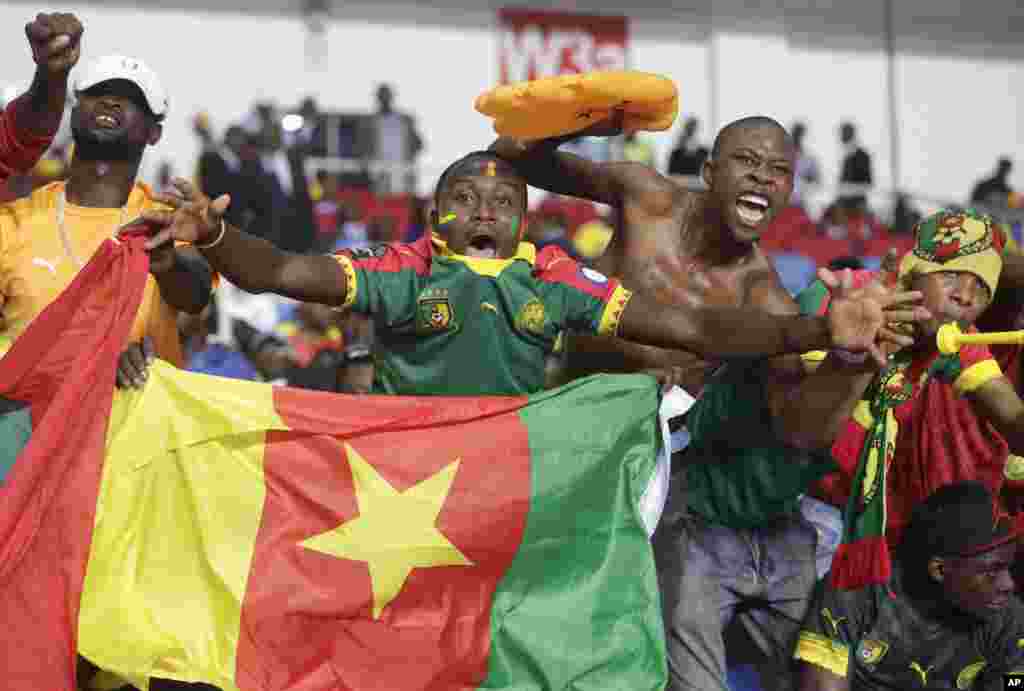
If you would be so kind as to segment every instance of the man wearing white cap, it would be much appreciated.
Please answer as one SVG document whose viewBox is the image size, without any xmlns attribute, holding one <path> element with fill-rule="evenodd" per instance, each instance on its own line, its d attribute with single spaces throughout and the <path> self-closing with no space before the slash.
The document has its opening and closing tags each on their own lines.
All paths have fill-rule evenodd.
<svg viewBox="0 0 1024 691">
<path fill-rule="evenodd" d="M 31 86 L 25 93 L 12 100 L 0 114 L 0 183 L 13 173 L 28 171 L 49 147 L 61 121 L 65 103 L 69 72 L 79 58 L 82 24 L 73 14 L 61 13 L 45 14 L 39 13 L 33 21 L 26 24 L 25 30 L 37 67 Z"/>
<path fill-rule="evenodd" d="M 0 207 L 0 352 L 4 351 L 30 323 L 70 282 L 106 238 L 156 205 L 150 188 L 135 180 L 145 147 L 158 143 L 169 99 L 156 75 L 140 60 L 119 56 L 105 56 L 79 69 L 74 78 L 76 101 L 70 118 L 75 150 L 68 180 L 45 185 L 29 197 Z M 157 356 L 180 366 L 183 356 L 176 325 L 179 310 L 197 314 L 210 300 L 212 277 L 206 261 L 192 248 L 169 247 L 164 253 L 151 255 L 150 276 L 131 335 L 132 343 L 150 338 Z"/>
</svg>

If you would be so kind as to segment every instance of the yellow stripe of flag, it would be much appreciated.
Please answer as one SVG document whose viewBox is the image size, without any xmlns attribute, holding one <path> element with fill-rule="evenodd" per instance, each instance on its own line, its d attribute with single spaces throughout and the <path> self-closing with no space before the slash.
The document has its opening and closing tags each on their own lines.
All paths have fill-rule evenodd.
<svg viewBox="0 0 1024 691">
<path fill-rule="evenodd" d="M 183 373 L 158 360 L 150 371 L 151 379 L 162 379 L 162 386 L 148 386 L 141 392 L 123 392 L 115 397 L 109 430 L 117 430 L 109 440 L 79 618 L 79 649 L 90 661 L 146 690 L 149 676 L 194 681 L 197 677 L 185 671 L 185 660 L 224 691 L 237 691 L 234 675 L 242 605 L 265 497 L 263 462 L 265 430 L 287 429 L 274 409 L 270 385 Z M 192 598 L 166 601 L 180 593 L 191 593 Z M 217 556 L 207 562 L 190 557 L 204 554 Z M 191 633 L 187 640 L 178 640 L 173 631 Z M 166 619 L 155 621 L 146 614 L 155 611 Z M 182 453 L 177 450 L 192 446 L 200 453 Z M 136 534 L 122 533 L 129 526 Z"/>
</svg>

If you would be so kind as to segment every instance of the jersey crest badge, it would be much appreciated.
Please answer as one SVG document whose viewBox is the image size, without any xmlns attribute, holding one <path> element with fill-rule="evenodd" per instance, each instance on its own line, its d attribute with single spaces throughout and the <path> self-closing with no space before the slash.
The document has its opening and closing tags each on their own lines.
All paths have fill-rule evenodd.
<svg viewBox="0 0 1024 691">
<path fill-rule="evenodd" d="M 417 330 L 421 332 L 434 332 L 447 330 L 453 326 L 454 314 L 446 291 L 425 291 L 419 298 L 417 306 Z"/>
<path fill-rule="evenodd" d="M 524 330 L 532 333 L 539 334 L 543 333 L 545 321 L 545 309 L 543 303 L 535 297 L 524 304 L 520 310 L 516 318 L 516 325 L 520 330 Z"/>
<path fill-rule="evenodd" d="M 866 639 L 860 642 L 857 652 L 857 656 L 861 663 L 868 665 L 873 665 L 878 663 L 885 655 L 889 648 L 888 643 L 878 640 Z"/>
</svg>

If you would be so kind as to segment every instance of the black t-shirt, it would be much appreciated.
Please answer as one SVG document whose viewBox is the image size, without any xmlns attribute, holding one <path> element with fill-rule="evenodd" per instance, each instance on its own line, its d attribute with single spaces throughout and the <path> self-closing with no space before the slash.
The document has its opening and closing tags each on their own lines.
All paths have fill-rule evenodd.
<svg viewBox="0 0 1024 691">
<path fill-rule="evenodd" d="M 923 618 L 900 587 L 899 567 L 894 564 L 894 574 L 889 583 L 855 590 L 840 590 L 830 587 L 826 580 L 819 584 L 799 638 L 795 655 L 798 660 L 817 665 L 851 681 L 851 691 L 905 691 L 910 689 L 996 691 L 1003 690 L 1003 673 L 1024 670 L 1024 605 L 1014 597 L 1007 608 L 996 617 L 984 622 L 961 615 L 939 622 Z"/>
</svg>

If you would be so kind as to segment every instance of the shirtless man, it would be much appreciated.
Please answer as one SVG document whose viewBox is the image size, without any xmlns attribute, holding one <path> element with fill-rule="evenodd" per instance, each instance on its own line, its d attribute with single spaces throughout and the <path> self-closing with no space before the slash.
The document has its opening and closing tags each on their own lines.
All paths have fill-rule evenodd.
<svg viewBox="0 0 1024 691">
<path fill-rule="evenodd" d="M 667 302 L 678 302 L 687 291 L 697 291 L 706 306 L 753 306 L 775 314 L 798 314 L 798 306 L 783 286 L 768 257 L 757 246 L 758 235 L 787 203 L 792 190 L 795 151 L 791 138 L 779 123 L 761 115 L 733 121 L 719 132 L 702 172 L 707 191 L 689 191 L 646 165 L 627 162 L 595 163 L 556 149 L 577 136 L 617 134 L 619 124 L 610 122 L 573 135 L 527 143 L 500 137 L 490 148 L 517 167 L 529 184 L 559 194 L 581 197 L 613 207 L 619 218 L 619 230 L 594 268 L 622 280 L 623 285 Z M 574 333 L 569 342 L 569 367 L 573 377 L 600 372 L 632 372 L 640 370 L 671 371 L 662 381 L 676 383 L 696 396 L 719 363 L 688 352 L 667 350 L 614 339 L 598 339 Z M 774 358 L 768 365 L 770 384 L 767 393 L 777 424 L 791 437 L 802 440 L 801 446 L 818 448 L 833 437 L 846 416 L 822 424 L 820 416 L 808 416 L 786 405 L 788 393 L 804 372 L 798 357 Z M 835 410 L 854 389 L 846 371 L 837 365 L 834 375 L 817 380 L 822 396 L 818 410 Z"/>
<path fill-rule="evenodd" d="M 736 614 L 775 669 L 761 682 L 764 687 L 791 688 L 789 656 L 816 577 L 815 556 L 820 538 L 797 508 L 808 474 L 825 466 L 829 446 L 852 411 L 860 388 L 868 383 L 874 369 L 854 362 L 846 353 L 834 352 L 814 375 L 807 377 L 799 358 L 783 357 L 743 367 L 716 380 L 710 402 L 691 412 L 691 434 L 701 438 L 730 433 L 714 424 L 715 413 L 731 409 L 753 426 L 740 435 L 748 449 L 696 440 L 674 474 L 668 505 L 655 540 L 666 625 L 671 689 L 727 689 L 722 625 Z M 659 300 L 676 303 L 683 291 L 697 291 L 705 305 L 755 307 L 774 314 L 792 314 L 799 310 L 756 241 L 761 231 L 788 202 L 793 186 L 795 148 L 785 128 L 768 117 L 749 117 L 723 127 L 701 172 L 707 191 L 688 191 L 647 166 L 624 162 L 594 163 L 556 150 L 567 138 L 524 143 L 501 138 L 490 147 L 515 165 L 530 185 L 614 206 L 621 226 L 597 267 Z M 700 393 L 719 364 L 692 354 L 612 341 L 604 343 L 574 334 L 570 342 L 569 371 L 577 376 L 598 371 L 660 370 L 662 380 L 678 383 L 694 395 Z M 755 484 L 757 501 L 719 506 L 718 495 L 738 496 Z M 692 487 L 687 465 L 706 469 L 715 481 Z M 744 381 L 750 387 L 733 396 L 730 380 Z M 614 134 L 614 122 L 586 134 Z M 761 605 L 740 616 L 747 601 Z M 710 463 L 691 463 L 701 457 Z"/>
</svg>

